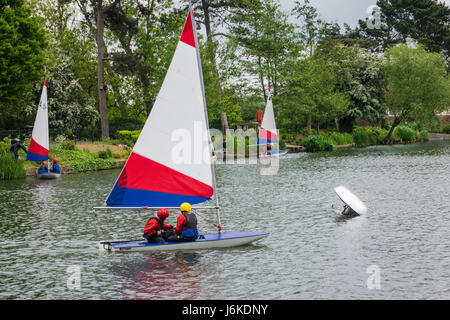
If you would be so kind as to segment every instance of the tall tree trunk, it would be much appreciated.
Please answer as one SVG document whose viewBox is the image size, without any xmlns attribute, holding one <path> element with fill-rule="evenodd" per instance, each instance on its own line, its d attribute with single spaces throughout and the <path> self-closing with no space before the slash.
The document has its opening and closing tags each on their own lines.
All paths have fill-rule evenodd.
<svg viewBox="0 0 450 320">
<path fill-rule="evenodd" d="M 229 129 L 228 121 L 227 120 L 227 116 L 225 111 L 222 111 L 221 114 L 221 120 L 222 130 L 223 134 L 226 134 L 226 130 Z"/>
<path fill-rule="evenodd" d="M 99 108 L 101 123 L 102 138 L 109 138 L 109 129 L 108 112 L 107 108 L 104 75 L 104 54 L 105 50 L 104 45 L 104 27 L 103 4 L 103 0 L 97 0 L 97 37 L 98 59 L 98 92 Z"/>
<path fill-rule="evenodd" d="M 335 113 L 334 117 L 335 125 L 338 133 L 340 131 L 339 122 L 339 120 L 336 114 Z"/>
<path fill-rule="evenodd" d="M 401 123 L 401 119 L 397 117 L 395 117 L 394 121 L 390 129 L 390 130 L 387 135 L 383 141 L 384 144 L 387 144 L 389 142 L 395 128 Z"/>
</svg>

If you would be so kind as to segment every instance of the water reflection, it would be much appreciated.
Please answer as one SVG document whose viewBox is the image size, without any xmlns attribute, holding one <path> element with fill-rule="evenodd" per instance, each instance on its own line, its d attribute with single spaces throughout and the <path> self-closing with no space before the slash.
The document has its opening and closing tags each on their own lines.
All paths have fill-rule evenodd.
<svg viewBox="0 0 450 320">
<path fill-rule="evenodd" d="M 195 252 L 178 252 L 174 253 L 155 253 L 124 255 L 119 262 L 111 265 L 110 270 L 121 278 L 122 294 L 124 299 L 196 299 L 202 290 L 200 273 L 202 268 L 198 266 L 201 256 Z"/>
</svg>

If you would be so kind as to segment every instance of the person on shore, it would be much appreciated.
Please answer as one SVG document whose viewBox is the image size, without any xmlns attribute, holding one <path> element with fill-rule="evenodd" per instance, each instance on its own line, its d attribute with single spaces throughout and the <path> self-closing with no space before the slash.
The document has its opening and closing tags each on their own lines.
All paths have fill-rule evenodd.
<svg viewBox="0 0 450 320">
<path fill-rule="evenodd" d="M 23 149 L 27 154 L 27 151 L 25 147 L 24 146 L 24 141 L 22 140 L 18 141 L 15 141 L 15 142 L 11 144 L 10 151 L 10 152 L 16 163 L 18 162 L 19 154 L 18 156 L 19 149 Z"/>
<path fill-rule="evenodd" d="M 47 161 L 43 161 L 41 166 L 38 169 L 38 174 L 47 173 L 48 171 Z"/>
<path fill-rule="evenodd" d="M 60 170 L 58 163 L 58 159 L 57 158 L 53 158 L 52 163 L 53 163 L 52 166 L 51 172 L 56 173 L 61 173 Z"/>
<path fill-rule="evenodd" d="M 156 214 L 147 221 L 144 231 L 143 237 L 146 238 L 149 243 L 158 243 L 165 242 L 167 237 L 175 234 L 172 232 L 169 230 L 173 230 L 173 226 L 169 224 L 165 224 L 165 220 L 169 217 L 169 211 L 164 208 L 160 208 Z"/>
<path fill-rule="evenodd" d="M 180 209 L 181 213 L 177 219 L 177 224 L 175 230 L 174 235 L 169 237 L 168 241 L 172 242 L 179 241 L 193 241 L 198 238 L 197 219 L 196 215 L 191 211 L 191 205 L 187 202 L 181 204 Z"/>
</svg>

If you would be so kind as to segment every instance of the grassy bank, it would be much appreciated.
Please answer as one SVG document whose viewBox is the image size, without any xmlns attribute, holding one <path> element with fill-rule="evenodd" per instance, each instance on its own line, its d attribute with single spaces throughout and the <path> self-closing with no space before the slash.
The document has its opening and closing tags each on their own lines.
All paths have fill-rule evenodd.
<svg viewBox="0 0 450 320">
<path fill-rule="evenodd" d="M 357 126 L 353 128 L 352 133 L 341 133 L 334 131 L 323 130 L 318 134 L 314 129 L 312 135 L 306 136 L 303 132 L 295 134 L 281 134 L 282 139 L 286 141 L 286 143 L 304 146 L 308 152 L 330 151 L 336 150 L 339 145 L 354 145 L 357 147 L 364 147 L 383 144 L 384 140 L 388 133 L 387 129 L 375 127 L 359 127 Z M 410 124 L 398 126 L 391 137 L 390 143 L 398 144 L 403 143 L 403 144 L 428 141 L 428 132 L 425 130 L 420 131 L 418 127 L 414 122 Z"/>
<path fill-rule="evenodd" d="M 62 137 L 58 137 L 55 141 L 51 141 L 50 146 L 50 159 L 57 158 L 60 166 L 63 173 L 80 172 L 95 170 L 111 169 L 121 167 L 124 161 L 129 156 L 131 148 L 116 141 L 108 142 L 79 142 L 75 143 Z M 22 150 L 18 151 L 20 159 L 17 166 L 9 151 L 9 148 L 11 144 L 10 139 L 6 138 L 0 144 L 0 179 L 11 179 L 22 178 L 29 174 L 35 174 L 37 169 L 41 164 L 41 162 L 25 161 L 26 157 L 26 153 Z M 28 150 L 29 139 L 25 140 L 25 146 Z"/>
</svg>

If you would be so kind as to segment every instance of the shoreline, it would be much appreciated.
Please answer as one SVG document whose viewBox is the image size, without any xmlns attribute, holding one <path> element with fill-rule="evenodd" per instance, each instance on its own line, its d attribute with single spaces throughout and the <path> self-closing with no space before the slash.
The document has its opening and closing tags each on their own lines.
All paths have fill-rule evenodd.
<svg viewBox="0 0 450 320">
<path fill-rule="evenodd" d="M 128 159 L 115 159 L 117 166 L 115 167 L 84 170 L 71 170 L 70 165 L 60 165 L 61 174 L 70 174 L 86 172 L 91 171 L 97 171 L 113 169 L 122 169 Z M 439 141 L 450 140 L 450 134 L 440 133 L 429 133 L 429 137 L 428 141 Z M 295 145 L 286 143 L 286 148 L 291 154 L 298 153 L 307 152 L 304 146 Z M 26 177 L 37 177 L 37 173 L 38 167 L 29 167 L 25 168 L 26 172 Z M 336 148 L 339 149 L 357 148 L 356 143 L 349 144 L 337 145 Z M 237 158 L 248 158 L 241 154 L 237 154 Z M 395 143 L 398 144 L 405 144 L 403 143 Z"/>
</svg>

